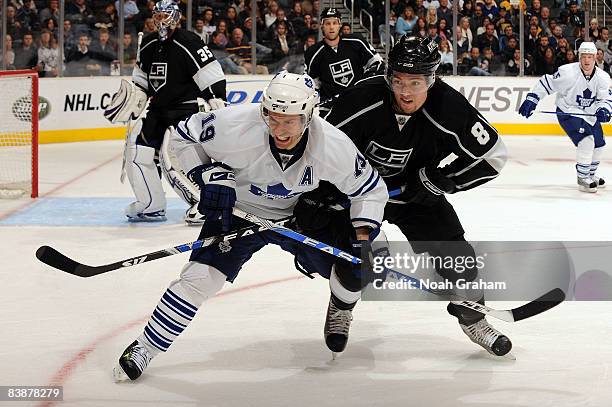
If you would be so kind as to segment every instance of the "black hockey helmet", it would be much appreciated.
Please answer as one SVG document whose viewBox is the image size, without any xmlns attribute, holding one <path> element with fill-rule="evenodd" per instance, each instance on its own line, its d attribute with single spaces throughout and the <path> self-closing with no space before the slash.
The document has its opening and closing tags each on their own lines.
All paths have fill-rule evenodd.
<svg viewBox="0 0 612 407">
<path fill-rule="evenodd" d="M 403 35 L 395 44 L 389 53 L 388 58 L 388 68 L 387 77 L 390 77 L 394 71 L 413 74 L 434 75 L 439 65 L 441 57 L 436 42 L 429 38 L 425 38 L 414 36 Z"/>
<path fill-rule="evenodd" d="M 324 8 L 321 12 L 320 17 L 320 21 L 322 25 L 324 19 L 329 18 L 337 18 L 340 23 L 341 21 L 341 14 L 339 10 L 335 8 Z"/>
</svg>

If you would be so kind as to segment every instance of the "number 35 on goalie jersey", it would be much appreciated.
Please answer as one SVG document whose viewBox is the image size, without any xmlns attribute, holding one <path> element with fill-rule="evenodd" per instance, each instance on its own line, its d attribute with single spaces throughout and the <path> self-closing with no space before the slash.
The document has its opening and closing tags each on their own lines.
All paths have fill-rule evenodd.
<svg viewBox="0 0 612 407">
<path fill-rule="evenodd" d="M 418 170 L 424 167 L 438 167 L 441 161 L 449 156 L 457 156 L 450 164 L 441 169 L 442 173 L 452 179 L 460 190 L 470 189 L 496 177 L 506 161 L 506 149 L 497 132 L 487 121 L 458 91 L 441 81 L 437 81 L 429 91 L 427 99 L 423 107 L 411 115 L 396 117 L 390 94 L 384 78 L 375 77 L 365 80 L 341 95 L 333 104 L 325 119 L 348 135 L 368 160 L 384 178 L 389 189 L 395 189 L 405 185 L 410 188 Z"/>
<path fill-rule="evenodd" d="M 145 36 L 140 48 L 140 63 L 135 66 L 132 75 L 134 83 L 146 91 L 148 96 L 152 96 L 150 108 L 159 108 L 172 107 L 180 103 L 194 101 L 204 91 L 212 85 L 225 79 L 221 66 L 199 36 L 186 30 L 178 29 L 173 35 L 163 42 L 159 40 L 157 33 L 153 33 Z"/>
</svg>

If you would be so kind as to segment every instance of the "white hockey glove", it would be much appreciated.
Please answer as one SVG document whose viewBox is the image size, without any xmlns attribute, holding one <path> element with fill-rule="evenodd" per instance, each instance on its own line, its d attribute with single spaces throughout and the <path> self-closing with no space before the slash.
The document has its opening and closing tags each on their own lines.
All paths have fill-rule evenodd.
<svg viewBox="0 0 612 407">
<path fill-rule="evenodd" d="M 114 96 L 110 104 L 104 112 L 104 116 L 112 123 L 125 123 L 140 116 L 140 115 L 146 106 L 148 98 L 145 92 L 131 82 L 124 79 L 123 78 L 118 92 Z"/>
</svg>

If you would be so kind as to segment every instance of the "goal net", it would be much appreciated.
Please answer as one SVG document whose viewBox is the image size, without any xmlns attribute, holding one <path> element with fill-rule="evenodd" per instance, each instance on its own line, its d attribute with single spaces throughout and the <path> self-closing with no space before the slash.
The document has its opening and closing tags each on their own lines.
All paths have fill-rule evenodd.
<svg viewBox="0 0 612 407">
<path fill-rule="evenodd" d="M 38 75 L 33 71 L 0 71 L 0 198 L 17 198 L 27 194 L 34 198 L 38 196 Z"/>
</svg>

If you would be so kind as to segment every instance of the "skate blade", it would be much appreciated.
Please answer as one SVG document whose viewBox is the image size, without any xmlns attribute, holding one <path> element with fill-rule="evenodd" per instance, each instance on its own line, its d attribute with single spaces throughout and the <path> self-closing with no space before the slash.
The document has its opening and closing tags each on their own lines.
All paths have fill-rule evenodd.
<svg viewBox="0 0 612 407">
<path fill-rule="evenodd" d="M 128 381 L 131 380 L 119 365 L 118 365 L 113 368 L 113 369 L 112 373 L 114 382 L 117 383 Z"/>
<path fill-rule="evenodd" d="M 591 188 L 583 186 L 579 186 L 579 191 L 584 192 L 592 193 L 596 193 L 597 192 L 597 188 Z"/>
</svg>

